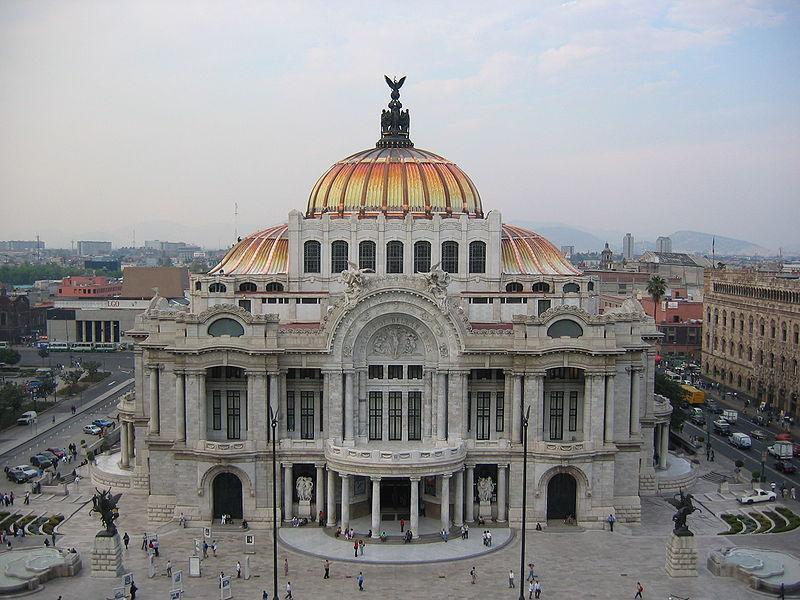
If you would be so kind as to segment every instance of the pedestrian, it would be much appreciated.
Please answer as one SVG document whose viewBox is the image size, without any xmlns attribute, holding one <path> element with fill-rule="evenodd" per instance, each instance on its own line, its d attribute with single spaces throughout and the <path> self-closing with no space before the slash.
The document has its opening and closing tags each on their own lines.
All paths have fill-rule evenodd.
<svg viewBox="0 0 800 600">
<path fill-rule="evenodd" d="M 159 557 L 159 544 L 158 539 L 154 539 L 152 543 L 153 548 L 155 557 Z"/>
<path fill-rule="evenodd" d="M 711 450 L 711 462 L 714 462 L 715 460 L 715 452 L 713 448 Z"/>
<path fill-rule="evenodd" d="M 145 551 L 147 551 L 148 547 L 147 533 L 143 533 L 141 549 Z"/>
<path fill-rule="evenodd" d="M 770 487 L 772 492 L 775 492 L 776 488 L 776 482 L 772 481 L 774 482 L 771 482 Z M 13 505 L 13 502 L 12 503 Z"/>
<path fill-rule="evenodd" d="M 130 594 L 130 598 L 131 600 L 135 600 L 138 589 L 135 583 L 136 582 L 131 581 L 130 587 L 129 590 Z"/>
<path fill-rule="evenodd" d="M 241 578 L 241 565 L 239 561 L 237 559 L 236 568 L 236 576 L 237 578 Z"/>
<path fill-rule="evenodd" d="M 402 534 L 404 531 L 405 524 L 405 520 L 401 518 L 400 521 L 400 528 Z"/>
<path fill-rule="evenodd" d="M 30 492 L 28 491 L 25 492 L 24 501 L 24 505 L 29 505 L 30 499 Z"/>
<path fill-rule="evenodd" d="M 324 574 L 323 579 L 329 579 L 330 577 L 329 573 L 330 569 L 330 564 L 329 560 L 326 559 L 324 563 Z"/>
<path fill-rule="evenodd" d="M 529 571 L 527 579 L 528 581 L 532 582 L 535 580 L 534 563 L 529 563 L 528 567 Z"/>
<path fill-rule="evenodd" d="M 515 587 L 514 582 L 514 575 L 513 570 L 509 570 L 508 579 L 509 584 L 509 588 L 513 588 Z"/>
<path fill-rule="evenodd" d="M 780 600 L 784 600 L 785 596 L 785 584 L 782 582 L 780 585 L 779 593 L 778 597 Z"/>
<path fill-rule="evenodd" d="M 54 530 L 51 534 L 51 539 L 52 545 L 55 549 L 56 545 L 56 533 Z"/>
<path fill-rule="evenodd" d="M 635 598 L 643 598 L 642 594 L 644 589 L 643 585 L 641 583 L 637 581 L 636 588 L 637 586 L 637 591 L 634 597 Z"/>
<path fill-rule="evenodd" d="M 364 555 L 365 545 L 365 543 L 362 538 L 362 540 L 359 540 L 359 555 L 362 556 Z"/>
<path fill-rule="evenodd" d="M 204 559 L 207 558 L 208 547 L 209 547 L 207 542 L 204 540 L 202 548 L 203 553 L 203 557 Z"/>
<path fill-rule="evenodd" d="M 358 541 L 355 541 L 354 544 L 353 549 L 354 547 L 354 557 L 358 557 L 359 544 Z"/>
<path fill-rule="evenodd" d="M 363 575 L 363 572 L 359 572 L 359 574 L 357 578 L 358 587 L 359 591 L 364 591 L 364 583 L 365 579 Z"/>
<path fill-rule="evenodd" d="M 168 560 L 166 566 L 166 570 L 167 576 L 171 578 L 172 576 L 172 567 L 171 562 L 172 561 Z"/>
<path fill-rule="evenodd" d="M 126 552 L 127 551 L 130 540 L 130 538 L 127 532 L 125 532 L 122 539 L 125 547 Z"/>
<path fill-rule="evenodd" d="M 220 571 L 220 573 L 218 577 L 218 583 L 219 589 L 222 589 L 222 585 L 224 577 L 224 572 L 222 571 Z"/>
<path fill-rule="evenodd" d="M 262 600 L 269 600 L 269 595 L 267 591 L 266 590 L 262 590 Z"/>
<path fill-rule="evenodd" d="M 289 570 L 288 557 L 285 557 L 284 560 L 284 576 L 288 576 L 289 574 Z"/>
<path fill-rule="evenodd" d="M 534 584 L 534 597 L 535 599 L 539 599 L 541 594 L 542 588 L 541 584 L 537 579 Z"/>
<path fill-rule="evenodd" d="M 217 555 L 217 544 L 216 540 L 213 540 L 211 546 L 212 552 L 214 557 L 218 556 Z"/>
<path fill-rule="evenodd" d="M 616 522 L 616 518 L 613 514 L 609 514 L 608 518 L 607 516 L 607 521 L 609 525 L 610 531 L 611 532 L 615 531 L 614 530 L 614 523 Z"/>
<path fill-rule="evenodd" d="M 477 575 L 475 567 L 473 566 L 470 571 L 471 583 L 471 584 L 475 584 L 477 580 Z"/>
<path fill-rule="evenodd" d="M 290 581 L 287 581 L 286 587 L 286 591 L 285 600 L 293 600 L 292 590 L 292 586 Z"/>
<path fill-rule="evenodd" d="M 796 488 L 793 486 L 790 491 L 790 495 L 792 500 L 796 500 Z"/>
<path fill-rule="evenodd" d="M 469 539 L 469 528 L 467 524 L 464 525 L 465 532 L 464 539 Z"/>
<path fill-rule="evenodd" d="M 323 528 L 325 519 L 325 514 L 323 510 L 320 510 L 318 516 L 318 526 Z"/>
</svg>

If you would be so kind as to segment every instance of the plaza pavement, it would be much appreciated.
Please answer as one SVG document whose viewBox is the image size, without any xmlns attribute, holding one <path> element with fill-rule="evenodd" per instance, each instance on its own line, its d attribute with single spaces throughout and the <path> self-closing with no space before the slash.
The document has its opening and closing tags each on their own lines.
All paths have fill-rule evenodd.
<svg viewBox="0 0 800 600">
<path fill-rule="evenodd" d="M 645 585 L 645 598 L 667 599 L 671 594 L 692 600 L 765 598 L 734 579 L 713 576 L 705 567 L 710 551 L 737 545 L 795 552 L 800 546 L 800 532 L 729 537 L 716 535 L 727 528 L 717 515 L 735 507 L 734 491 L 719 495 L 715 483 L 700 478 L 694 492 L 702 511 L 689 517 L 699 545 L 699 578 L 669 579 L 664 570 L 665 544 L 672 526 L 673 507 L 663 498 L 642 498 L 642 525 L 617 524 L 614 534 L 607 531 L 557 528 L 542 532 L 529 531 L 526 562 L 533 561 L 543 587 L 542 598 L 632 599 L 637 580 Z M 519 589 L 509 590 L 507 580 L 508 568 L 513 568 L 519 585 L 519 535 L 515 535 L 506 546 L 480 557 L 452 560 L 457 541 L 406 545 L 368 546 L 366 559 L 352 559 L 352 542 L 334 539 L 310 528 L 283 531 L 287 536 L 301 530 L 303 535 L 315 533 L 327 540 L 315 548 L 315 554 L 331 556 L 331 580 L 323 580 L 323 559 L 279 545 L 279 592 L 283 598 L 286 581 L 282 568 L 284 556 L 289 560 L 289 576 L 296 598 L 342 598 L 357 591 L 355 578 L 361 570 L 366 578 L 366 591 L 358 597 L 412 600 L 432 598 L 517 598 Z M 218 598 L 217 577 L 220 571 L 233 575 L 237 559 L 244 565 L 243 532 L 238 529 L 219 530 L 214 533 L 219 545 L 218 556 L 203 560 L 201 578 L 188 578 L 188 560 L 194 539 L 203 537 L 200 526 L 181 529 L 173 522 L 149 528 L 145 523 L 146 505 L 145 497 L 125 493 L 121 502 L 120 532 L 129 532 L 132 546 L 124 555 L 126 570 L 134 572 L 141 599 L 168 598 L 170 582 L 165 573 L 167 559 L 185 574 L 185 598 Z M 118 580 L 91 578 L 90 557 L 94 535 L 100 527 L 96 515 L 89 516 L 89 483 L 85 481 L 66 499 L 40 497 L 33 500 L 30 509 L 55 512 L 67 508 L 78 511 L 60 527 L 59 547 L 76 546 L 83 555 L 84 570 L 75 578 L 48 581 L 40 598 L 69 600 L 106 599 Z M 251 557 L 252 579 L 233 581 L 233 598 L 260 600 L 261 589 L 272 589 L 271 531 L 255 529 L 257 553 Z M 146 554 L 139 549 L 144 530 L 159 533 L 161 557 L 156 561 L 158 576 L 148 579 Z M 732 465 L 721 462 L 703 464 L 700 471 L 732 472 Z M 373 559 L 392 560 L 393 555 L 399 562 L 414 557 L 425 562 L 410 564 L 376 564 Z M 478 575 L 477 585 L 470 584 L 469 570 L 474 564 Z M 470 540 L 479 543 L 480 531 L 472 527 Z M 43 542 L 42 538 L 28 536 L 25 546 Z M 790 501 L 786 504 L 800 512 L 798 503 Z"/>
</svg>

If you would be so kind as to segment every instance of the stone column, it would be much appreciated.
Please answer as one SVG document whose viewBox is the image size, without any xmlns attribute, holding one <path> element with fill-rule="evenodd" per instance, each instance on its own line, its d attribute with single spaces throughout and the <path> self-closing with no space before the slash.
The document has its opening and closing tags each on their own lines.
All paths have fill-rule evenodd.
<svg viewBox="0 0 800 600">
<path fill-rule="evenodd" d="M 452 401 L 447 402 L 447 440 L 458 440 L 462 438 L 462 424 L 463 416 L 466 412 L 466 406 L 467 398 L 465 398 L 463 381 L 465 380 L 465 373 L 458 371 L 450 371 L 448 374 L 448 399 Z"/>
<path fill-rule="evenodd" d="M 135 458 L 135 430 L 133 422 L 127 422 L 126 425 L 128 433 L 127 440 L 129 448 L 128 452 L 130 460 Z"/>
<path fill-rule="evenodd" d="M 660 424 L 661 436 L 661 446 L 659 450 L 659 465 L 661 469 L 666 469 L 667 467 L 668 450 L 669 436 L 669 427 L 668 423 Z"/>
<path fill-rule="evenodd" d="M 294 485 L 293 470 L 293 463 L 284 463 L 284 504 L 283 517 L 284 521 L 289 521 L 293 515 L 292 507 L 293 501 L 293 489 Z"/>
<path fill-rule="evenodd" d="M 545 373 L 535 373 L 531 379 L 535 387 L 535 392 L 531 408 L 529 427 L 529 434 L 533 434 L 532 438 L 534 443 L 543 441 L 544 437 L 544 389 Z"/>
<path fill-rule="evenodd" d="M 419 537 L 419 487 L 420 477 L 410 477 L 410 489 L 411 493 L 410 498 L 410 524 L 409 526 L 415 539 Z"/>
<path fill-rule="evenodd" d="M 507 478 L 506 476 L 508 464 L 498 464 L 497 497 L 497 522 L 506 522 L 506 500 Z"/>
<path fill-rule="evenodd" d="M 252 378 L 252 386 L 248 385 L 248 439 L 251 439 L 262 442 L 268 440 L 267 430 L 270 428 L 268 408 L 267 375 L 264 371 L 247 371 L 248 382 Z"/>
<path fill-rule="evenodd" d="M 381 476 L 371 476 L 372 484 L 372 496 L 371 519 L 371 526 L 374 536 L 380 531 L 381 518 L 380 487 Z"/>
<path fill-rule="evenodd" d="M 447 439 L 447 377 L 446 373 L 439 371 L 436 373 L 437 389 L 437 431 L 436 440 L 443 441 Z"/>
<path fill-rule="evenodd" d="M 181 371 L 175 371 L 176 397 L 176 441 L 181 442 L 186 442 L 186 416 L 185 393 L 185 384 L 184 373 Z"/>
<path fill-rule="evenodd" d="M 449 473 L 441 475 L 441 526 L 448 532 L 450 528 L 450 503 L 449 484 L 452 473 Z"/>
<path fill-rule="evenodd" d="M 323 510 L 324 500 L 324 482 L 325 476 L 324 472 L 325 464 L 315 464 L 316 470 L 316 498 L 315 509 L 316 513 L 315 517 L 319 518 L 319 512 Z"/>
<path fill-rule="evenodd" d="M 615 375 L 610 375 L 606 377 L 605 389 L 606 393 L 605 398 L 605 412 L 604 435 L 604 444 L 611 445 L 614 441 L 614 395 Z"/>
<path fill-rule="evenodd" d="M 120 466 L 123 468 L 129 468 L 130 464 L 130 444 L 128 439 L 129 431 L 127 421 L 122 421 L 121 424 L 120 437 L 121 459 Z"/>
<path fill-rule="evenodd" d="M 631 401 L 630 424 L 630 436 L 639 439 L 641 430 L 640 417 L 640 399 L 641 377 L 641 370 L 636 368 L 631 368 Z"/>
<path fill-rule="evenodd" d="M 466 487 L 465 491 L 466 507 L 466 513 L 465 518 L 466 522 L 471 523 L 474 521 L 474 469 L 475 465 L 471 464 L 467 464 L 465 468 L 466 470 Z"/>
<path fill-rule="evenodd" d="M 432 431 L 433 413 L 432 406 L 433 384 L 433 373 L 426 368 L 424 372 L 422 402 L 422 439 L 426 441 L 430 440 L 432 436 Z"/>
<path fill-rule="evenodd" d="M 593 374 L 592 379 L 591 413 L 592 415 L 591 436 L 591 440 L 595 447 L 600 447 L 603 443 L 605 420 L 605 375 L 601 374 Z"/>
<path fill-rule="evenodd" d="M 207 436 L 207 412 L 206 379 L 205 370 L 196 374 L 197 401 L 198 411 L 198 440 L 202 442 L 206 440 Z"/>
<path fill-rule="evenodd" d="M 344 421 L 344 440 L 346 444 L 354 444 L 353 425 L 354 418 L 353 411 L 354 380 L 353 382 L 354 371 L 345 371 Z"/>
<path fill-rule="evenodd" d="M 511 400 L 512 416 L 512 430 L 511 441 L 516 443 L 521 441 L 522 399 L 522 375 L 515 373 L 513 376 L 513 396 Z"/>
<path fill-rule="evenodd" d="M 342 382 L 342 371 L 332 370 L 322 372 L 325 379 L 325 386 L 328 391 L 328 401 L 327 405 L 329 418 L 329 426 L 328 437 L 337 440 L 341 442 L 343 433 Z"/>
<path fill-rule="evenodd" d="M 464 497 L 464 472 L 463 469 L 455 472 L 455 487 L 454 510 L 454 527 L 461 527 L 464 521 L 463 517 Z"/>
<path fill-rule="evenodd" d="M 583 411 L 582 432 L 584 441 L 591 441 L 592 425 L 592 395 L 594 391 L 594 382 L 595 374 L 584 371 L 584 378 Z M 565 407 L 564 414 L 567 415 L 567 400 L 565 397 Z M 564 427 L 565 431 L 568 428 Z"/>
<path fill-rule="evenodd" d="M 159 365 L 149 367 L 149 433 L 152 435 L 159 435 L 160 431 L 159 406 Z"/>
<path fill-rule="evenodd" d="M 350 499 L 349 474 L 340 474 L 342 487 L 341 494 L 341 525 L 342 529 L 349 528 L 349 524 L 350 512 L 349 507 Z"/>
<path fill-rule="evenodd" d="M 327 526 L 332 527 L 336 525 L 336 506 L 335 497 L 336 485 L 335 478 L 336 474 L 329 466 L 327 469 Z"/>
</svg>

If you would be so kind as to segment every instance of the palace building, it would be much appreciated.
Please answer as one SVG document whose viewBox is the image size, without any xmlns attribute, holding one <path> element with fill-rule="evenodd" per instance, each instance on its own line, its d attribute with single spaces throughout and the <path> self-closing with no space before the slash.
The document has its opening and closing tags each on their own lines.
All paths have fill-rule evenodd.
<svg viewBox="0 0 800 600">
<path fill-rule="evenodd" d="M 291 210 L 287 219 L 241 239 L 207 275 L 191 276 L 189 306 L 175 308 L 156 295 L 128 335 L 135 340 L 135 391 L 120 402 L 122 433 L 120 466 L 130 474 L 130 487 L 146 492 L 150 520 L 164 522 L 180 515 L 203 522 L 228 514 L 258 527 L 272 520 L 272 410 L 276 415 L 278 510 L 281 520 L 323 513 L 327 525 L 347 527 L 354 519 L 367 519 L 376 533 L 383 521 L 405 519 L 416 536 L 422 517 L 451 528 L 482 517 L 519 526 L 525 492 L 529 524 L 574 516 L 581 525 L 600 527 L 609 512 L 628 522 L 640 521 L 640 496 L 657 492 L 655 457 L 665 466 L 670 406 L 653 395 L 656 328 L 637 301 L 628 300 L 620 307 L 598 315 L 597 281 L 574 268 L 550 242 L 530 230 L 504 223 L 498 211 L 485 211 L 477 186 L 456 164 L 435 153 L 416 148 L 409 137 L 410 117 L 399 101 L 401 81 L 388 80 L 392 99 L 381 115 L 381 135 L 376 146 L 337 161 L 312 187 L 305 211 Z M 527 490 L 522 490 L 523 433 L 529 440 Z"/>
</svg>

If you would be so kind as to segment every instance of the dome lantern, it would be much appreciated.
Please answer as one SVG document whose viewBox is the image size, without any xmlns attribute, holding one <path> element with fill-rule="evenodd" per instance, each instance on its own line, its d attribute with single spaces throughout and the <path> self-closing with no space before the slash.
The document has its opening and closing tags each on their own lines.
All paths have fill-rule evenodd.
<svg viewBox="0 0 800 600">
<path fill-rule="evenodd" d="M 381 114 L 381 137 L 375 145 L 379 148 L 405 148 L 415 146 L 409 137 L 410 131 L 410 115 L 408 109 L 402 110 L 402 104 L 399 100 L 400 95 L 399 91 L 407 77 L 391 79 L 385 75 L 385 81 L 391 89 L 391 100 L 388 105 L 389 110 L 384 109 Z"/>
</svg>

